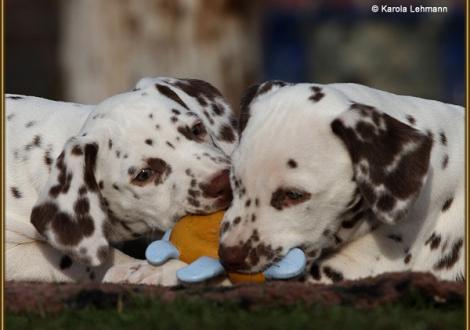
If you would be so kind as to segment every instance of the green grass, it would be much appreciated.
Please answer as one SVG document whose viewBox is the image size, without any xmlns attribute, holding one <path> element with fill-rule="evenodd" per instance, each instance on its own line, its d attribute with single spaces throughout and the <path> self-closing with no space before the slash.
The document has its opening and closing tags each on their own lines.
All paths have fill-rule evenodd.
<svg viewBox="0 0 470 330">
<path fill-rule="evenodd" d="M 171 303 L 164 303 L 146 298 L 137 297 L 130 303 L 126 303 L 124 307 L 120 304 L 105 308 L 87 307 L 80 309 L 67 309 L 59 313 L 43 315 L 35 314 L 20 314 L 6 313 L 6 330 L 19 329 L 37 330 L 90 329 L 127 329 L 172 329 L 202 329 L 206 330 L 219 329 L 225 330 L 238 329 L 274 330 L 317 329 L 334 330 L 341 329 L 382 330 L 427 329 L 431 330 L 446 329 L 456 330 L 465 328 L 465 314 L 463 304 L 455 304 L 438 306 L 420 301 L 406 299 L 399 303 L 371 309 L 359 309 L 348 306 L 329 306 L 300 304 L 287 307 L 251 307 L 241 303 L 228 302 L 218 303 L 196 298 L 179 299 Z"/>
</svg>

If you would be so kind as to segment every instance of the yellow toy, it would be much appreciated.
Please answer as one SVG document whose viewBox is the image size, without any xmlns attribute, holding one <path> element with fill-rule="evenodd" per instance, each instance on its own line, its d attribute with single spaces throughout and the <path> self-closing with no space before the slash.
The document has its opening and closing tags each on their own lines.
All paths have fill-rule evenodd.
<svg viewBox="0 0 470 330">
<path fill-rule="evenodd" d="M 223 267 L 218 260 L 218 252 L 220 225 L 224 215 L 223 211 L 208 215 L 196 216 L 195 215 L 183 217 L 172 229 L 166 232 L 162 240 L 156 241 L 149 245 L 146 251 L 146 257 L 149 262 L 154 265 L 159 265 L 171 258 L 177 258 L 189 264 L 190 265 L 177 271 L 177 276 L 182 282 L 194 283 L 203 281 L 214 277 L 224 273 Z M 269 268 L 271 273 L 244 274 L 240 273 L 228 272 L 227 274 L 232 283 L 247 282 L 264 282 L 266 278 L 289 278 L 297 275 L 302 272 L 305 265 L 305 256 L 298 248 L 290 251 L 286 257 L 279 263 Z M 280 277 L 278 273 L 282 273 Z"/>
</svg>

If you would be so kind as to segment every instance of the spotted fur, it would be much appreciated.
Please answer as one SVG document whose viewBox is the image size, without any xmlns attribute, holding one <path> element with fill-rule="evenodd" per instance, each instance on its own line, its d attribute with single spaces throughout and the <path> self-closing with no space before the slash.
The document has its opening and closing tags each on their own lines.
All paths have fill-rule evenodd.
<svg viewBox="0 0 470 330">
<path fill-rule="evenodd" d="M 391 271 L 427 271 L 445 280 L 462 280 L 464 272 L 464 176 L 463 156 L 464 136 L 464 109 L 450 104 L 393 94 L 354 84 L 297 84 L 266 82 L 249 89 L 241 104 L 240 143 L 233 153 L 231 178 L 234 199 L 223 220 L 219 256 L 231 269 L 246 272 L 261 271 L 295 247 L 302 247 L 308 258 L 308 281 L 333 282 L 370 276 Z M 257 251 L 267 246 L 269 251 L 260 257 Z M 256 231 L 257 242 L 251 238 Z"/>
<path fill-rule="evenodd" d="M 118 253 L 112 246 L 156 230 L 165 230 L 187 213 L 209 213 L 227 207 L 231 197 L 228 175 L 229 156 L 238 140 L 236 124 L 231 110 L 221 94 L 210 84 L 199 80 L 166 78 L 145 78 L 138 83 L 135 90 L 108 98 L 96 106 L 86 106 L 45 100 L 36 97 L 7 95 L 6 111 L 9 118 L 7 130 L 7 182 L 10 192 L 7 202 L 6 238 L 7 244 L 6 279 L 58 281 L 85 280 L 101 280 L 110 266 L 135 260 Z M 176 281 L 174 272 L 165 276 Z"/>
</svg>

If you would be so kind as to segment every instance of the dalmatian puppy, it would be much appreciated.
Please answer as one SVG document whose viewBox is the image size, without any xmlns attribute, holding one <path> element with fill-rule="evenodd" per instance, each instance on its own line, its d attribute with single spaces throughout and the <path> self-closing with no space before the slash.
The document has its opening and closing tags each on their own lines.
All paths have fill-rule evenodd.
<svg viewBox="0 0 470 330">
<path fill-rule="evenodd" d="M 219 255 L 226 269 L 244 272 L 257 272 L 265 269 L 295 247 L 301 247 L 308 257 L 308 281 L 329 283 L 347 279 L 356 279 L 394 271 L 417 271 L 430 272 L 442 280 L 464 280 L 464 218 L 464 111 L 462 107 L 414 97 L 397 95 L 355 84 L 289 84 L 278 80 L 251 87 L 242 102 L 240 122 L 241 141 L 232 156 L 231 181 L 234 199 L 222 222 Z"/>
<path fill-rule="evenodd" d="M 35 97 L 6 94 L 7 135 L 6 146 L 6 280 L 53 281 L 67 281 L 102 280 L 106 274 L 108 281 L 145 282 L 146 275 L 155 284 L 175 284 L 175 270 L 185 265 L 179 261 L 172 261 L 161 267 L 146 267 L 145 262 L 133 259 L 111 247 L 113 243 L 132 239 L 153 230 L 165 230 L 186 214 L 209 213 L 227 207 L 232 199 L 229 181 L 229 157 L 239 136 L 235 128 L 237 121 L 219 91 L 207 82 L 192 79 L 147 78 L 140 81 L 133 91 L 110 97 L 96 106 L 51 101 Z"/>
</svg>

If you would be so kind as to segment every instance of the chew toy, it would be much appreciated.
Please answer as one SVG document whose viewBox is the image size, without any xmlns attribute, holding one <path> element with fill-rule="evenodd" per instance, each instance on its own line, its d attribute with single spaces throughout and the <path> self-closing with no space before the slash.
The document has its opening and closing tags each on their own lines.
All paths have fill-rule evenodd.
<svg viewBox="0 0 470 330">
<path fill-rule="evenodd" d="M 221 211 L 210 215 L 196 216 L 187 216 L 183 218 L 171 229 L 166 232 L 162 239 L 151 243 L 146 250 L 146 260 L 153 265 L 160 265 L 170 259 L 179 259 L 189 264 L 189 265 L 178 270 L 176 275 L 180 281 L 188 283 L 197 283 L 223 274 L 225 270 L 218 259 L 218 248 L 220 225 L 224 212 Z M 290 251 L 281 261 L 271 266 L 262 273 L 248 274 L 230 272 L 226 273 L 233 283 L 245 282 L 263 282 L 267 279 L 288 279 L 299 275 L 304 271 L 306 260 L 304 253 L 300 249 L 296 248 Z"/>
</svg>

